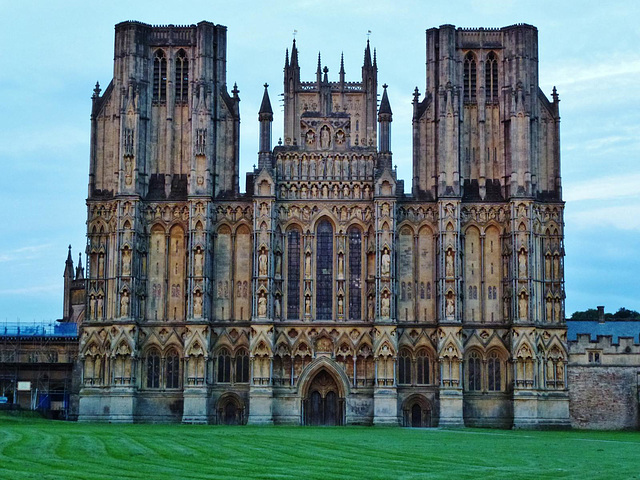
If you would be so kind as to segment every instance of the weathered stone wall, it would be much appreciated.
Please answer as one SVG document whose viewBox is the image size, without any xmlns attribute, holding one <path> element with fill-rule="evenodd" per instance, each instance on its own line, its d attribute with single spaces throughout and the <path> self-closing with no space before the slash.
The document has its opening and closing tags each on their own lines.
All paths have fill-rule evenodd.
<svg viewBox="0 0 640 480">
<path fill-rule="evenodd" d="M 614 344 L 611 336 L 598 336 L 597 341 L 591 341 L 589 335 L 578 334 L 576 341 L 569 342 L 570 359 L 568 369 L 571 423 L 574 428 L 603 429 L 635 429 L 639 428 L 639 399 L 638 382 L 640 378 L 640 345 L 634 343 L 632 338 L 621 337 Z"/>
<path fill-rule="evenodd" d="M 638 414 L 637 367 L 621 366 L 582 366 L 574 365 L 569 367 L 569 385 L 570 411 L 572 427 L 577 428 L 600 429 L 638 429 Z"/>
</svg>

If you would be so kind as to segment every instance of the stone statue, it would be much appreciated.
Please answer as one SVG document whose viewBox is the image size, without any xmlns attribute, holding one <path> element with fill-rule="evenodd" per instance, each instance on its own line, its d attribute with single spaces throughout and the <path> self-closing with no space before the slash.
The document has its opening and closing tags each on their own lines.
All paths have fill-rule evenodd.
<svg viewBox="0 0 640 480">
<path fill-rule="evenodd" d="M 309 278 L 311 277 L 311 256 L 310 254 L 306 254 L 305 259 L 305 267 L 306 277 Z"/>
<path fill-rule="evenodd" d="M 339 297 L 338 298 L 338 315 L 343 315 L 344 311 L 344 301 L 342 296 L 341 296 Z"/>
<path fill-rule="evenodd" d="M 131 253 L 129 249 L 124 249 L 122 253 L 122 274 L 126 276 L 130 275 L 131 269 Z"/>
<path fill-rule="evenodd" d="M 129 297 L 127 292 L 123 292 L 120 303 L 121 315 L 121 317 L 127 317 L 129 314 Z"/>
<path fill-rule="evenodd" d="M 445 269 L 447 278 L 448 277 L 453 277 L 454 275 L 454 255 L 452 250 L 448 250 L 446 256 L 446 267 Z"/>
<path fill-rule="evenodd" d="M 524 250 L 520 250 L 518 258 L 519 276 L 522 277 L 527 277 L 526 256 Z"/>
<path fill-rule="evenodd" d="M 267 271 L 268 261 L 266 252 L 263 248 L 259 256 L 258 267 L 258 272 L 259 276 L 267 276 Z"/>
<path fill-rule="evenodd" d="M 281 316 L 281 302 L 280 297 L 276 297 L 275 300 L 274 306 L 275 312 L 275 318 L 279 319 Z"/>
<path fill-rule="evenodd" d="M 453 295 L 446 298 L 446 316 L 450 318 L 454 317 L 455 313 L 455 308 Z"/>
<path fill-rule="evenodd" d="M 197 294 L 194 297 L 194 310 L 193 308 L 194 313 L 194 317 L 198 318 L 202 316 L 202 308 L 203 304 L 201 295 Z"/>
<path fill-rule="evenodd" d="M 305 299 L 305 315 L 310 315 L 311 313 L 311 300 L 309 296 L 306 296 Z"/>
<path fill-rule="evenodd" d="M 331 140 L 330 136 L 331 137 L 329 129 L 326 125 L 321 129 L 320 138 L 320 146 L 323 150 L 330 147 Z"/>
<path fill-rule="evenodd" d="M 274 273 L 278 276 L 281 276 L 282 272 L 281 265 L 281 258 L 282 258 L 280 254 L 277 254 L 275 259 L 276 261 L 275 268 L 276 272 Z"/>
<path fill-rule="evenodd" d="M 341 253 L 338 257 L 338 276 L 339 278 L 343 278 L 344 276 L 344 258 L 342 254 Z"/>
<path fill-rule="evenodd" d="M 526 294 L 522 293 L 519 298 L 519 318 L 522 319 L 527 319 L 527 299 Z"/>
<path fill-rule="evenodd" d="M 390 260 L 391 262 L 390 255 L 388 249 L 385 249 L 383 252 L 381 262 L 381 271 L 382 275 L 387 275 L 387 277 L 390 273 Z"/>
<path fill-rule="evenodd" d="M 381 302 L 381 316 L 385 318 L 389 318 L 390 314 L 390 300 L 389 296 L 386 292 L 382 297 Z"/>
<path fill-rule="evenodd" d="M 198 276 L 202 276 L 203 270 L 203 256 L 202 252 L 199 250 L 195 252 L 194 259 L 194 267 L 195 275 Z"/>
<path fill-rule="evenodd" d="M 373 320 L 374 318 L 374 304 L 373 297 L 369 297 L 368 300 L 367 308 L 368 310 L 368 318 L 369 320 Z"/>
<path fill-rule="evenodd" d="M 261 317 L 266 317 L 267 313 L 267 300 L 264 294 L 260 294 L 259 298 L 258 299 L 258 316 Z"/>
</svg>

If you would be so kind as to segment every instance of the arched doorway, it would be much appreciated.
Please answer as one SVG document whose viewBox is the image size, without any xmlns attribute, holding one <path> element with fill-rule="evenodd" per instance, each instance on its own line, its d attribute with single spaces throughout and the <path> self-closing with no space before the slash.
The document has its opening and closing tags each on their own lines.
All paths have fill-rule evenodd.
<svg viewBox="0 0 640 480">
<path fill-rule="evenodd" d="M 315 376 L 309 385 L 307 396 L 304 400 L 304 424 L 314 426 L 329 426 L 342 425 L 343 421 L 344 400 L 339 397 L 339 391 L 337 383 L 333 376 L 326 370 L 322 368 Z"/>
<path fill-rule="evenodd" d="M 217 413 L 218 415 L 218 424 L 231 425 L 240 425 L 244 424 L 244 407 L 242 402 L 239 398 L 232 394 L 221 397 L 218 403 Z"/>
<path fill-rule="evenodd" d="M 420 395 L 415 395 L 410 397 L 404 402 L 403 413 L 403 422 L 404 426 L 417 428 L 424 427 L 432 427 L 431 408 L 429 403 L 425 398 Z"/>
</svg>

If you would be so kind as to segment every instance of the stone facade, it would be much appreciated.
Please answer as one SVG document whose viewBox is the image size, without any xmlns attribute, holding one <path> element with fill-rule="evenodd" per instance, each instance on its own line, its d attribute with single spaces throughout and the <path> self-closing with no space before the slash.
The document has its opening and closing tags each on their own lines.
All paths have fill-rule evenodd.
<svg viewBox="0 0 640 480">
<path fill-rule="evenodd" d="M 639 428 L 640 372 L 640 345 L 631 338 L 620 337 L 617 343 L 612 343 L 612 336 L 600 336 L 593 342 L 588 334 L 578 334 L 576 341 L 569 342 L 569 354 L 568 377 L 570 388 L 570 405 L 571 423 L 574 428 L 605 429 L 635 429 Z"/>
<path fill-rule="evenodd" d="M 569 424 L 566 333 L 564 321 L 563 214 L 560 173 L 558 96 L 554 90 L 550 101 L 538 88 L 537 29 L 526 24 L 496 29 L 458 29 L 449 25 L 427 30 L 427 78 L 425 94 L 413 93 L 413 190 L 408 194 L 393 169 L 390 132 L 392 113 L 385 86 L 378 106 L 377 58 L 367 42 L 360 81 L 348 83 L 343 67 L 332 82 L 319 56 L 315 80 L 302 81 L 296 42 L 286 54 L 284 73 L 284 139 L 275 149 L 271 144 L 272 111 L 266 84 L 259 115 L 260 145 L 257 168 L 247 175 L 247 194 L 238 192 L 239 90 L 226 91 L 226 28 L 205 22 L 190 26 L 152 27 L 135 21 L 116 25 L 114 78 L 103 93 L 97 85 L 93 97 L 88 213 L 86 311 L 80 329 L 80 360 L 83 370 L 79 420 L 318 424 L 469 425 L 516 427 L 565 426 Z"/>
</svg>

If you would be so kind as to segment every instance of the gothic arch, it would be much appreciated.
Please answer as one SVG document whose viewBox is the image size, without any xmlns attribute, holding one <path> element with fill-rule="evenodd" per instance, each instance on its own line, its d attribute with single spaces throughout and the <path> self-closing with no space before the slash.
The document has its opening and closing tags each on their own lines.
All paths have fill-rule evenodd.
<svg viewBox="0 0 640 480">
<path fill-rule="evenodd" d="M 308 390 L 313 380 L 318 373 L 323 370 L 327 372 L 335 381 L 339 391 L 339 397 L 344 398 L 350 393 L 350 382 L 344 371 L 332 360 L 327 357 L 319 357 L 306 366 L 300 376 L 297 383 L 298 392 L 303 399 L 309 394 Z"/>
</svg>

